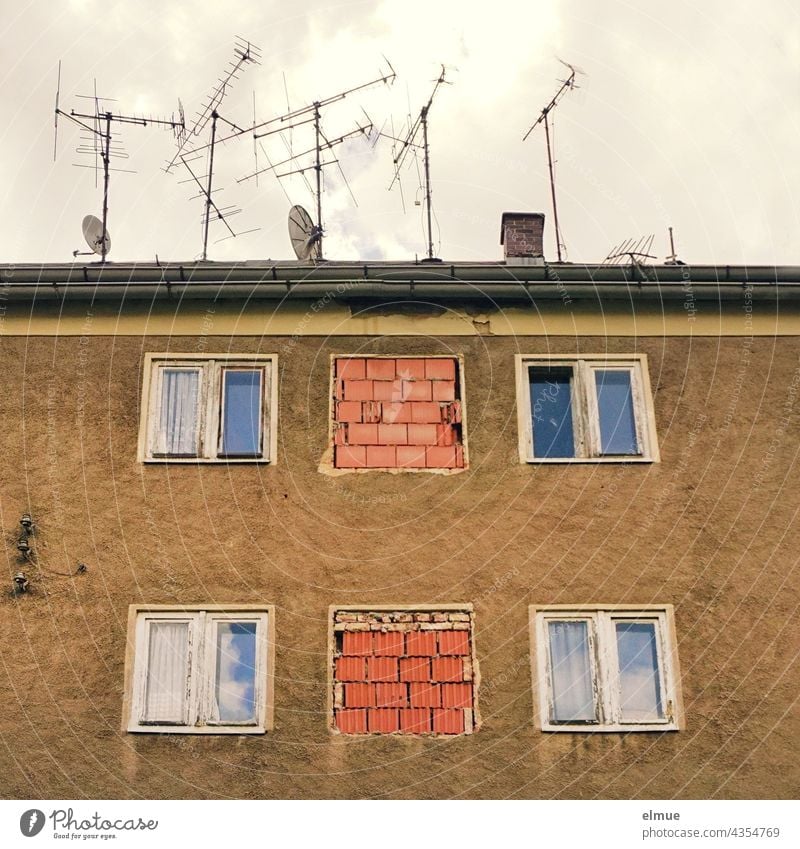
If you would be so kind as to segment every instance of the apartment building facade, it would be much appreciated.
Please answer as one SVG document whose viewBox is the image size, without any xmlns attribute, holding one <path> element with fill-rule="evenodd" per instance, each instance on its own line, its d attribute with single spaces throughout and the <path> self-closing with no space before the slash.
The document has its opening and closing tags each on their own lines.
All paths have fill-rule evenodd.
<svg viewBox="0 0 800 849">
<path fill-rule="evenodd" d="M 483 798 L 790 797 L 796 792 L 800 631 L 798 549 L 800 268 L 551 264 L 542 258 L 542 215 L 506 213 L 502 222 L 503 260 L 483 263 L 188 263 L 0 267 L 3 423 L 0 504 L 7 568 L 0 604 L 0 792 L 5 797 L 94 798 Z"/>
</svg>

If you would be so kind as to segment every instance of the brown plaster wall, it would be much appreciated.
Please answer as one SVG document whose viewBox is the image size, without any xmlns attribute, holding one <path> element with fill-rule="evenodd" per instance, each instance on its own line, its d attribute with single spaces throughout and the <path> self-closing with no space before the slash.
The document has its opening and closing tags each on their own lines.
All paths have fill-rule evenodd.
<svg viewBox="0 0 800 849">
<path fill-rule="evenodd" d="M 798 424 L 800 381 L 797 339 L 451 337 L 442 341 L 423 338 L 166 338 L 3 338 L 0 377 L 0 510 L 6 565 L 0 591 L 0 791 L 2 797 L 613 797 L 792 797 L 800 784 L 800 681 Z M 326 717 L 327 617 L 329 604 L 474 602 L 482 726 L 475 735 L 455 738 L 354 738 L 331 734 Z M 123 734 L 120 729 L 127 612 L 129 603 L 220 603 L 269 602 L 277 606 L 275 730 L 263 737 L 198 737 Z M 544 734 L 533 728 L 528 635 L 528 603 L 671 603 L 675 604 L 687 729 L 671 734 Z M 328 477 L 316 471 L 328 437 L 329 354 L 334 353 L 464 354 L 470 469 L 457 476 L 376 473 Z M 277 466 L 145 466 L 135 463 L 142 352 L 203 348 L 209 351 L 258 351 L 281 356 L 279 462 Z M 647 352 L 663 462 L 652 465 L 522 466 L 518 461 L 513 354 L 580 351 Z M 6 591 L 18 566 L 15 547 L 19 515 L 29 508 L 37 524 L 38 566 L 28 567 L 31 593 L 16 600 Z M 66 577 L 79 560 L 89 565 L 86 575 Z"/>
</svg>

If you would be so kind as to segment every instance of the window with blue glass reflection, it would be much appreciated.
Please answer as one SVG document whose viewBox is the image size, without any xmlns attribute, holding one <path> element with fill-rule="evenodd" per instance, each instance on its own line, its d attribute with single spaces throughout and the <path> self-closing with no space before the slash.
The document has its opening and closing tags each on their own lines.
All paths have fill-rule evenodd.
<svg viewBox="0 0 800 849">
<path fill-rule="evenodd" d="M 534 367 L 529 369 L 530 398 L 535 456 L 545 458 L 566 458 L 575 456 L 575 447 L 573 417 L 573 399 L 572 395 L 573 373 L 572 368 L 540 368 Z"/>
<path fill-rule="evenodd" d="M 636 424 L 630 370 L 606 370 L 596 369 L 594 372 L 597 397 L 600 439 L 600 452 L 605 455 L 635 455 L 640 453 L 636 430 Z"/>
<path fill-rule="evenodd" d="M 223 374 L 224 383 L 223 394 L 222 427 L 220 453 L 227 456 L 257 456 L 261 454 L 262 435 L 261 431 L 262 415 L 262 370 L 224 369 Z"/>
<path fill-rule="evenodd" d="M 621 356 L 613 354 L 589 358 L 578 354 L 520 356 L 521 369 L 518 373 L 518 399 L 520 406 L 520 455 L 523 462 L 633 462 L 653 462 L 658 460 L 658 447 L 654 427 L 646 357 L 642 355 Z"/>
</svg>

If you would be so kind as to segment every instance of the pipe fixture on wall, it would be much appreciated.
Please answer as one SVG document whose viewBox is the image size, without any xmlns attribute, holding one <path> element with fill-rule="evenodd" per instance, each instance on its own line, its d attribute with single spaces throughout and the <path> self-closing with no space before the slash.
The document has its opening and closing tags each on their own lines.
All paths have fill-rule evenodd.
<svg viewBox="0 0 800 849">
<path fill-rule="evenodd" d="M 20 520 L 22 528 L 17 544 L 17 548 L 21 555 L 25 560 L 29 560 L 31 555 L 31 547 L 29 539 L 33 532 L 33 521 L 30 513 L 22 513 Z"/>
</svg>

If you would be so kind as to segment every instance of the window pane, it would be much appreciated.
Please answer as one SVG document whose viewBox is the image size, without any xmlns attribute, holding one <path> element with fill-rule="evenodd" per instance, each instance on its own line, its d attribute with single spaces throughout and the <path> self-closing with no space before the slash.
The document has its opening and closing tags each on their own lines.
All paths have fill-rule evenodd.
<svg viewBox="0 0 800 849">
<path fill-rule="evenodd" d="M 531 368 L 529 374 L 532 422 L 533 428 L 534 456 L 538 458 L 567 457 L 575 457 L 572 409 L 572 369 L 563 369 Z"/>
<path fill-rule="evenodd" d="M 615 455 L 633 455 L 641 453 L 637 441 L 630 371 L 610 370 L 595 370 L 601 443 L 601 453 Z"/>
<path fill-rule="evenodd" d="M 553 711 L 553 721 L 558 722 L 583 721 L 596 721 L 591 671 L 591 663 L 588 633 L 588 623 L 584 621 L 550 621 L 548 625 L 549 633 Z"/>
<path fill-rule="evenodd" d="M 164 621 L 149 623 L 149 645 L 148 649 L 144 719 L 148 722 L 175 723 L 186 723 L 186 694 L 188 678 L 188 643 L 189 623 Z"/>
<path fill-rule="evenodd" d="M 257 622 L 220 622 L 217 626 L 213 720 L 224 722 L 244 722 L 256 720 L 255 688 L 256 674 L 256 644 Z"/>
<path fill-rule="evenodd" d="M 225 369 L 224 374 L 224 404 L 222 428 L 221 453 L 226 455 L 255 456 L 261 454 L 261 388 L 262 374 L 261 370 L 241 370 Z"/>
<path fill-rule="evenodd" d="M 664 718 L 658 668 L 655 623 L 617 622 L 616 627 L 617 646 L 620 675 L 620 691 L 622 720 L 626 722 L 651 721 Z"/>
<path fill-rule="evenodd" d="M 198 441 L 199 429 L 199 393 L 200 371 L 194 370 L 162 368 L 162 388 L 158 435 L 156 453 L 174 456 L 197 456 L 199 447 Z"/>
</svg>

